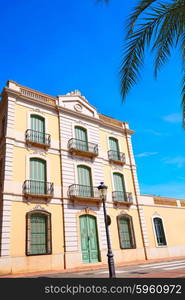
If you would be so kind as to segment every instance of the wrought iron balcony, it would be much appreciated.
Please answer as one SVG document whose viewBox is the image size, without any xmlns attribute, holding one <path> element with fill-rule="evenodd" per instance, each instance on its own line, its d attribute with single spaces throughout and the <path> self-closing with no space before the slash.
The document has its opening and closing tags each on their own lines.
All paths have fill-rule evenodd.
<svg viewBox="0 0 185 300">
<path fill-rule="evenodd" d="M 97 144 L 91 143 L 81 140 L 73 138 L 71 138 L 68 142 L 68 148 L 71 153 L 88 157 L 94 157 L 98 155 L 98 146 Z"/>
<path fill-rule="evenodd" d="M 121 152 L 112 150 L 109 150 L 108 152 L 108 156 L 109 160 L 113 162 L 121 165 L 125 164 L 126 160 L 125 159 L 125 154 Z"/>
<path fill-rule="evenodd" d="M 133 204 L 133 198 L 132 193 L 125 192 L 121 191 L 116 191 L 112 192 L 112 197 L 114 202 L 120 204 L 125 204 L 129 205 Z"/>
<path fill-rule="evenodd" d="M 75 200 L 90 200 L 100 202 L 101 200 L 97 187 L 83 185 L 73 184 L 74 185 L 70 185 L 68 190 L 68 194 L 70 198 L 70 199 Z"/>
<path fill-rule="evenodd" d="M 32 144 L 36 146 L 46 147 L 50 147 L 51 139 L 50 135 L 49 134 L 45 134 L 45 133 L 29 129 L 27 130 L 26 131 L 25 135 L 26 141 L 27 143 Z"/>
<path fill-rule="evenodd" d="M 25 180 L 23 186 L 23 192 L 25 196 L 27 196 L 39 198 L 51 198 L 53 197 L 54 187 L 53 183 L 41 181 L 31 180 Z"/>
</svg>

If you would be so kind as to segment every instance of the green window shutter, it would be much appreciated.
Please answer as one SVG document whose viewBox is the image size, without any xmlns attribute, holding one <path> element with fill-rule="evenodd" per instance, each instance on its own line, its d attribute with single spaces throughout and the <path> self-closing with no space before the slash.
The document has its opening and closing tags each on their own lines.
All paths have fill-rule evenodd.
<svg viewBox="0 0 185 300">
<path fill-rule="evenodd" d="M 119 149 L 118 140 L 114 138 L 110 137 L 109 140 L 109 146 L 111 151 L 112 149 L 111 157 L 112 155 L 112 158 L 116 160 L 120 160 L 120 156 Z"/>
<path fill-rule="evenodd" d="M 80 196 L 88 197 L 92 196 L 92 182 L 91 173 L 91 169 L 85 166 L 79 166 L 77 167 L 78 175 L 78 184 L 80 185 L 79 190 L 80 188 L 79 192 Z"/>
<path fill-rule="evenodd" d="M 85 166 L 79 166 L 77 167 L 78 171 L 78 183 L 81 185 L 92 186 L 91 173 L 91 172 L 90 168 L 89 168 Z"/>
<path fill-rule="evenodd" d="M 121 248 L 132 248 L 132 240 L 130 227 L 130 223 L 128 218 L 119 218 L 119 230 L 120 240 Z"/>
<path fill-rule="evenodd" d="M 31 129 L 33 130 L 31 134 L 32 134 L 31 139 L 32 137 L 32 141 L 34 141 L 38 143 L 44 143 L 45 141 L 45 122 L 44 118 L 41 117 L 36 115 L 31 115 Z"/>
<path fill-rule="evenodd" d="M 154 223 L 155 229 L 157 240 L 158 245 L 161 246 L 167 245 L 164 231 L 162 220 L 161 218 L 154 218 Z"/>
<path fill-rule="evenodd" d="M 47 253 L 47 218 L 45 215 L 41 214 L 32 214 L 31 217 L 30 222 L 31 228 L 30 237 L 31 235 L 30 246 L 30 254 L 43 254 Z"/>
<path fill-rule="evenodd" d="M 125 192 L 126 192 L 125 190 L 124 179 L 123 175 L 118 173 L 114 173 L 113 175 L 114 185 L 115 192 L 117 192 L 116 195 L 117 201 L 123 201 L 125 198 Z"/>
<path fill-rule="evenodd" d="M 31 188 L 31 193 L 36 194 L 45 194 L 46 190 L 46 161 L 36 158 L 31 158 L 30 161 L 30 177 L 31 183 L 30 190 Z"/>
<path fill-rule="evenodd" d="M 75 132 L 76 146 L 78 150 L 84 151 L 88 151 L 88 144 L 87 133 L 86 129 L 85 129 L 81 127 L 76 126 L 75 128 Z"/>
</svg>

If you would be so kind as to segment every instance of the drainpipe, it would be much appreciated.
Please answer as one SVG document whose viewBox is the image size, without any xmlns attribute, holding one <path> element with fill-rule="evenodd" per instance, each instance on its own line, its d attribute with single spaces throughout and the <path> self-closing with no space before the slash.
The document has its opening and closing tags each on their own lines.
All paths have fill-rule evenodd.
<svg viewBox="0 0 185 300">
<path fill-rule="evenodd" d="M 133 182 L 135 197 L 136 201 L 136 205 L 138 214 L 139 222 L 141 230 L 141 233 L 143 245 L 145 257 L 146 260 L 148 260 L 146 248 L 144 238 L 144 234 L 141 220 L 141 216 L 139 210 L 139 205 L 136 186 L 134 175 L 133 167 L 131 158 L 131 154 L 129 146 L 127 131 L 127 129 L 124 122 L 123 121 L 125 132 L 125 134 L 127 146 L 129 159 L 131 169 L 131 173 Z"/>
<path fill-rule="evenodd" d="M 63 189 L 63 180 L 62 163 L 62 159 L 61 142 L 61 136 L 60 119 L 60 115 L 58 106 L 56 106 L 57 111 L 58 115 L 59 132 L 59 143 L 60 159 L 60 167 L 61 183 L 61 190 L 62 206 L 62 210 L 63 226 L 63 240 L 64 256 L 64 269 L 68 268 L 67 267 L 66 264 L 66 247 L 65 230 L 65 222 L 64 215 L 65 217 L 64 210 L 64 206 Z"/>
</svg>

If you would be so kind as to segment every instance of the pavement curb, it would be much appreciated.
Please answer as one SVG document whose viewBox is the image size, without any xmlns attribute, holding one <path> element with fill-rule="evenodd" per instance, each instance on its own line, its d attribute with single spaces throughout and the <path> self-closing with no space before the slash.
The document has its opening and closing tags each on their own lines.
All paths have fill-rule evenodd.
<svg viewBox="0 0 185 300">
<path fill-rule="evenodd" d="M 58 270 L 50 270 L 40 271 L 30 272 L 26 272 L 3 274 L 1 275 L 0 273 L 0 278 L 23 278 L 48 274 L 68 273 L 82 272 L 87 271 L 93 271 L 101 269 L 106 269 L 108 268 L 107 264 L 101 264 L 103 265 L 92 266 L 82 267 L 78 267 L 66 269 Z M 136 265 L 145 264 L 165 262 L 171 262 L 171 261 L 184 259 L 185 261 L 185 256 L 181 256 L 179 257 L 167 258 L 159 259 L 155 259 L 143 260 L 128 262 L 116 264 L 115 268 L 120 268 L 120 267 Z M 180 275 L 184 275 L 185 277 L 184 273 Z"/>
</svg>

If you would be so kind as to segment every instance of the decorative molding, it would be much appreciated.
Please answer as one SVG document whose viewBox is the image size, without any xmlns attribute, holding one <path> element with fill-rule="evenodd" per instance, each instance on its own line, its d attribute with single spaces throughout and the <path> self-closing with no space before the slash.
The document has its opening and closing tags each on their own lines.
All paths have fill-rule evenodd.
<svg viewBox="0 0 185 300">
<path fill-rule="evenodd" d="M 29 211 L 38 210 L 47 211 L 45 208 L 40 205 L 37 205 L 34 207 Z"/>
<path fill-rule="evenodd" d="M 128 214 L 128 211 L 124 210 L 121 210 L 118 215 Z"/>
<path fill-rule="evenodd" d="M 87 128 L 88 124 L 80 120 L 76 120 L 76 123 L 82 125 L 80 126 L 84 126 L 88 131 L 88 126 Z M 74 125 L 74 127 L 75 127 L 75 126 Z"/>
<path fill-rule="evenodd" d="M 120 166 L 112 166 L 113 171 L 114 170 L 118 170 L 122 172 L 123 170 L 123 165 L 122 167 Z"/>
<path fill-rule="evenodd" d="M 161 217 L 161 215 L 157 212 L 155 211 L 152 215 L 152 216 Z"/>
<path fill-rule="evenodd" d="M 84 210 L 86 214 L 93 213 L 94 213 L 92 209 L 88 207 L 87 206 Z"/>
<path fill-rule="evenodd" d="M 45 115 L 44 112 L 37 108 L 33 108 L 30 112 L 32 113 L 33 112 L 40 113 L 38 114 Z"/>
<path fill-rule="evenodd" d="M 83 108 L 81 104 L 75 104 L 74 107 L 75 110 L 79 112 L 82 112 Z"/>
<path fill-rule="evenodd" d="M 40 150 L 34 151 L 31 153 L 34 155 L 41 155 L 45 157 L 47 153 L 42 151 L 41 148 Z"/>
</svg>

